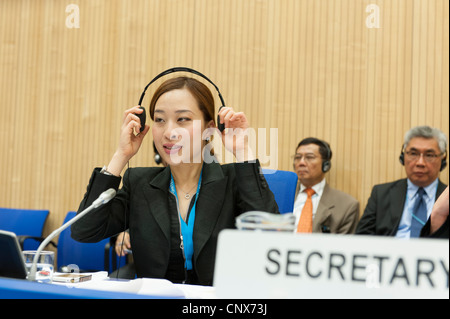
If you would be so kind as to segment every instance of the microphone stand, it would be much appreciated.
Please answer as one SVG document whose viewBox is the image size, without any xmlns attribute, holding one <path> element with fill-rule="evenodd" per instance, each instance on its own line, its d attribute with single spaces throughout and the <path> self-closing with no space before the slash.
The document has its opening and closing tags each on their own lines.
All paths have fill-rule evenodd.
<svg viewBox="0 0 450 319">
<path fill-rule="evenodd" d="M 87 208 L 70 220 L 54 231 L 48 236 L 45 239 L 40 245 L 37 250 L 32 263 L 29 275 L 26 277 L 30 281 L 35 281 L 36 277 L 37 265 L 40 254 L 42 251 L 48 244 L 51 240 L 68 227 L 77 221 L 91 211 L 96 208 L 108 202 L 115 196 L 116 192 L 114 189 L 111 188 L 101 194 L 97 200 L 96 200 Z"/>
</svg>

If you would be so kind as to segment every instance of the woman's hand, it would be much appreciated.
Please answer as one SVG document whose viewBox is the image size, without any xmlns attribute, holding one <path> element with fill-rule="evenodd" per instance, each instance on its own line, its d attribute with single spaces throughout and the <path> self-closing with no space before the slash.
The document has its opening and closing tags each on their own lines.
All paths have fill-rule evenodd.
<svg viewBox="0 0 450 319">
<path fill-rule="evenodd" d="M 119 176 L 126 164 L 138 151 L 146 134 L 148 133 L 150 126 L 146 124 L 143 131 L 139 133 L 141 125 L 139 117 L 135 115 L 143 112 L 144 111 L 138 107 L 140 106 L 136 106 L 129 109 L 124 112 L 123 121 L 121 129 L 118 147 L 111 161 L 108 165 L 107 170 L 114 175 Z"/>
<path fill-rule="evenodd" d="M 120 233 L 117 237 L 115 244 L 115 249 L 117 256 L 121 256 L 120 257 L 127 255 L 127 251 L 124 250 L 131 250 L 130 236 L 128 232 L 125 231 L 125 232 Z M 123 245 L 122 247 L 122 243 L 123 241 Z"/>
<path fill-rule="evenodd" d="M 222 133 L 222 140 L 227 150 L 233 153 L 236 158 L 237 162 L 249 161 L 255 159 L 253 152 L 249 146 L 248 137 L 248 133 L 249 123 L 244 113 L 242 112 L 236 112 L 230 107 L 223 107 L 218 114 L 220 118 L 220 123 L 225 124 L 225 129 Z"/>
</svg>

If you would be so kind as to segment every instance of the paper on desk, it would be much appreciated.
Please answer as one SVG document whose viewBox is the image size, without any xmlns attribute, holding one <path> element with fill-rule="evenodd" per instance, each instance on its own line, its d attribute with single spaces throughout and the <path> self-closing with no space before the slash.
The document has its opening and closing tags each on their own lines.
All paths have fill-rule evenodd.
<svg viewBox="0 0 450 319">
<path fill-rule="evenodd" d="M 139 279 L 130 280 L 110 279 L 98 281 L 91 281 L 80 283 L 75 287 L 86 289 L 90 289 L 106 291 L 121 292 L 142 295 L 154 296 L 158 298 L 185 298 L 185 293 L 168 280 L 162 279 L 139 278 Z"/>
<path fill-rule="evenodd" d="M 100 271 L 100 272 L 88 273 L 92 275 L 92 280 L 84 282 L 72 283 L 53 282 L 53 284 L 77 288 L 129 293 L 143 295 L 147 295 L 165 298 L 176 298 L 199 299 L 209 299 L 216 298 L 214 288 L 209 286 L 202 286 L 182 284 L 176 284 L 164 279 L 157 279 L 143 278 L 131 280 L 114 279 L 108 278 L 108 273 L 104 271 Z"/>
<path fill-rule="evenodd" d="M 192 285 L 186 284 L 174 284 L 176 287 L 183 291 L 186 299 L 216 299 L 217 297 L 215 293 L 215 288 L 211 286 Z"/>
</svg>

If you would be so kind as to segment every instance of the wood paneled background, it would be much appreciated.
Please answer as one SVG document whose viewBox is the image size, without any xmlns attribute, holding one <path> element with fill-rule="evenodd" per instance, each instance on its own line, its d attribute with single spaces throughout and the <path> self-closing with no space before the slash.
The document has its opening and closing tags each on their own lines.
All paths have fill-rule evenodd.
<svg viewBox="0 0 450 319">
<path fill-rule="evenodd" d="M 88 0 L 0 0 L 0 108 L 1 112 L 0 169 L 1 182 L 0 207 L 49 209 L 51 213 L 45 229 L 46 234 L 60 225 L 67 211 L 76 210 L 86 188 L 92 169 L 107 164 L 116 148 L 123 111 L 137 104 L 143 87 L 158 73 L 173 66 L 188 66 L 203 72 L 218 85 L 228 106 L 245 111 L 254 128 L 278 128 L 278 169 L 292 170 L 292 156 L 299 141 L 306 136 L 315 136 L 329 141 L 333 151 L 332 168 L 327 178 L 331 185 L 356 197 L 364 208 L 373 185 L 404 177 L 405 173 L 398 160 L 404 134 L 410 127 L 425 124 L 440 128 L 449 136 L 449 0 Z M 150 134 L 139 154 L 131 161 L 130 166 L 154 165 Z M 448 168 L 441 173 L 441 179 L 448 184 Z M 80 28 L 70 28 L 78 16 Z M 148 105 L 151 88 L 145 96 Z M 74 3 L 79 10 L 79 16 L 73 9 Z"/>
</svg>

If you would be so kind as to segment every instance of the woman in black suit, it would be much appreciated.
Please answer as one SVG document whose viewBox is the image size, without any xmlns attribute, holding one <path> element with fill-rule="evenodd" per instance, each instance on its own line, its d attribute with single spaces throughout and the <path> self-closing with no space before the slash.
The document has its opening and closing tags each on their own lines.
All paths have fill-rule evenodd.
<svg viewBox="0 0 450 319">
<path fill-rule="evenodd" d="M 260 169 L 259 162 L 249 148 L 246 130 L 249 126 L 246 116 L 241 112 L 235 112 L 232 108 L 224 107 L 219 111 L 220 121 L 229 129 L 220 133 L 225 147 L 235 155 L 237 163 L 222 165 L 213 160 L 210 137 L 217 127 L 214 120 L 214 100 L 209 88 L 193 78 L 179 77 L 165 81 L 157 90 L 150 103 L 150 116 L 155 123 L 151 127 L 156 148 L 168 167 L 155 167 L 129 168 L 124 174 L 123 185 L 114 199 L 96 211 L 87 215 L 72 226 L 72 238 L 84 242 L 95 242 L 129 229 L 137 277 L 165 278 L 176 283 L 212 285 L 217 239 L 219 232 L 226 228 L 235 228 L 235 218 L 243 212 L 255 210 L 278 213 L 278 207 Z M 125 111 L 118 147 L 107 167 L 94 169 L 85 195 L 79 207 L 79 212 L 86 208 L 104 191 L 111 187 L 117 190 L 121 181 L 120 175 L 128 162 L 138 151 L 144 138 L 150 129 L 148 124 L 139 135 L 140 121 L 136 114 L 143 112 L 137 106 Z"/>
</svg>

